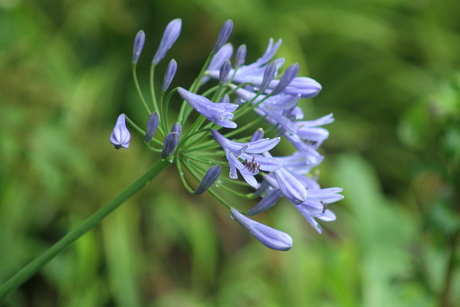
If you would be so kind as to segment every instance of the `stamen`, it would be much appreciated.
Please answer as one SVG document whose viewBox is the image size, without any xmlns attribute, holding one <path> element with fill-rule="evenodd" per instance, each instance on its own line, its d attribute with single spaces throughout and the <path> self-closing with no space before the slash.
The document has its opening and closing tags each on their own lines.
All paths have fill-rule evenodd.
<svg viewBox="0 0 460 307">
<path fill-rule="evenodd" d="M 255 174 L 259 171 L 260 167 L 260 163 L 259 165 L 256 161 L 255 163 L 255 158 L 253 155 L 252 161 L 248 161 L 246 158 L 243 163 L 243 164 L 251 173 Z"/>
<path fill-rule="evenodd" d="M 323 208 L 322 212 L 324 215 L 325 210 L 328 208 L 328 204 L 326 202 L 322 201 L 320 201 L 323 206 Z"/>
</svg>

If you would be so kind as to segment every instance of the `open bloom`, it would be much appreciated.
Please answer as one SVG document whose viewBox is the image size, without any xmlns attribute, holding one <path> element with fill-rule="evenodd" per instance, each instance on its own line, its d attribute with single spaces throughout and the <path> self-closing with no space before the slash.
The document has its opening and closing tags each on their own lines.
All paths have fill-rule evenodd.
<svg viewBox="0 0 460 307">
<path fill-rule="evenodd" d="M 238 105 L 230 103 L 224 102 L 219 103 L 215 103 L 203 96 L 192 93 L 182 88 L 179 88 L 178 91 L 182 98 L 187 101 L 190 105 L 203 115 L 209 120 L 223 127 L 228 128 L 236 128 L 237 124 L 230 120 L 234 117 L 233 113 L 238 107 Z"/>
<path fill-rule="evenodd" d="M 246 143 L 240 143 L 232 141 L 226 138 L 217 131 L 212 128 L 211 133 L 216 142 L 224 149 L 229 164 L 230 172 L 230 178 L 234 179 L 238 179 L 237 170 L 238 170 L 248 184 L 256 188 L 259 186 L 254 176 L 261 170 L 268 171 L 273 171 L 278 170 L 282 165 L 274 159 L 269 157 L 265 157 L 259 154 L 265 153 L 272 149 L 278 144 L 280 140 L 279 138 L 269 139 L 268 138 Z M 242 159 L 244 163 L 238 160 Z"/>
<path fill-rule="evenodd" d="M 110 142 L 114 145 L 116 149 L 120 149 L 122 147 L 126 149 L 129 148 L 130 140 L 131 136 L 126 126 L 125 119 L 125 115 L 121 113 L 118 118 L 112 133 L 110 137 Z"/>
</svg>

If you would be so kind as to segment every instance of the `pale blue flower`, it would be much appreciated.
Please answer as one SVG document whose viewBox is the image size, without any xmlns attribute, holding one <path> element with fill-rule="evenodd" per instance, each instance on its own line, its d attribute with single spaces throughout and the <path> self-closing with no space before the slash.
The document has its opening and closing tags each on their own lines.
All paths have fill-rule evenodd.
<svg viewBox="0 0 460 307">
<path fill-rule="evenodd" d="M 165 56 L 167 52 L 172 46 L 176 41 L 179 36 L 181 31 L 181 27 L 182 23 L 180 17 L 171 21 L 167 26 L 165 30 L 159 46 L 156 52 L 152 61 L 153 65 L 157 65 Z"/>
<path fill-rule="evenodd" d="M 267 152 L 277 145 L 280 140 L 279 138 L 269 139 L 262 139 L 247 143 L 240 143 L 232 141 L 226 138 L 217 131 L 211 128 L 211 134 L 216 141 L 225 151 L 230 170 L 229 178 L 238 179 L 237 169 L 248 184 L 256 188 L 258 187 L 257 181 L 254 177 L 258 172 L 260 170 L 272 172 L 280 168 L 281 164 L 274 159 L 269 157 L 265 157 L 259 154 Z M 242 163 L 239 159 L 243 160 Z"/>
<path fill-rule="evenodd" d="M 217 53 L 221 48 L 227 41 L 231 33 L 233 28 L 233 24 L 232 20 L 228 20 L 226 21 L 225 21 L 219 34 L 215 45 L 212 51 L 212 53 Z"/>
<path fill-rule="evenodd" d="M 132 63 L 135 64 L 137 64 L 145 42 L 145 34 L 141 29 L 136 35 L 133 47 Z"/>
<path fill-rule="evenodd" d="M 291 249 L 293 242 L 292 238 L 287 234 L 278 230 L 265 225 L 255 221 L 247 217 L 242 214 L 236 209 L 232 208 L 231 213 L 232 217 L 245 228 L 257 239 L 263 244 L 267 247 L 275 250 L 284 251 Z"/>
<path fill-rule="evenodd" d="M 175 75 L 177 68 L 177 63 L 173 58 L 168 65 L 166 69 L 162 85 L 162 90 L 163 92 L 167 90 L 169 87 Z"/>
<path fill-rule="evenodd" d="M 203 96 L 192 93 L 182 88 L 178 89 L 180 96 L 185 100 L 195 109 L 209 120 L 223 127 L 228 128 L 236 128 L 237 124 L 230 120 L 234 117 L 233 113 L 238 107 L 238 105 L 230 103 L 215 103 Z"/>
<path fill-rule="evenodd" d="M 129 148 L 131 135 L 126 126 L 125 119 L 125 115 L 121 113 L 117 119 L 115 126 L 112 133 L 110 137 L 110 141 L 115 148 L 118 149 L 122 148 L 122 147 L 126 149 Z"/>
</svg>

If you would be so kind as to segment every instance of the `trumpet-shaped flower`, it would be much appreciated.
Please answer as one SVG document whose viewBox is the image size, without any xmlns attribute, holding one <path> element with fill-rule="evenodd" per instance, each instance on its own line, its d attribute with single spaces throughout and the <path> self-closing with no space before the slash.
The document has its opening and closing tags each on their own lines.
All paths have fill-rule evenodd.
<svg viewBox="0 0 460 307">
<path fill-rule="evenodd" d="M 215 103 L 203 96 L 192 93 L 182 88 L 178 89 L 180 96 L 185 100 L 195 109 L 209 120 L 223 127 L 228 128 L 236 128 L 237 124 L 230 120 L 234 117 L 233 113 L 238 107 L 238 105 L 230 103 L 223 102 L 219 103 Z"/>
</svg>

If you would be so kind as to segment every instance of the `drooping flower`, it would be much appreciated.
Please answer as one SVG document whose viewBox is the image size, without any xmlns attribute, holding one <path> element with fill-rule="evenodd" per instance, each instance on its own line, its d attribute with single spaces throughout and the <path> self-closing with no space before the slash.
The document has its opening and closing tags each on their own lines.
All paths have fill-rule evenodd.
<svg viewBox="0 0 460 307">
<path fill-rule="evenodd" d="M 232 208 L 231 213 L 232 217 L 245 228 L 257 239 L 263 244 L 267 247 L 275 250 L 282 251 L 286 251 L 291 249 L 293 242 L 292 238 L 288 234 L 255 221 L 247 217 L 242 214 L 236 209 Z"/>
<path fill-rule="evenodd" d="M 121 147 L 125 148 L 129 148 L 131 135 L 130 134 L 126 126 L 125 119 L 125 115 L 121 114 L 117 119 L 115 126 L 112 133 L 110 137 L 110 142 L 114 145 L 116 149 L 120 149 Z"/>
<path fill-rule="evenodd" d="M 219 103 L 215 103 L 203 96 L 192 93 L 182 88 L 179 88 L 178 91 L 182 98 L 185 100 L 195 109 L 209 120 L 223 127 L 228 128 L 236 128 L 237 124 L 230 120 L 234 117 L 233 113 L 238 107 L 238 105 L 230 103 L 224 102 Z"/>
</svg>

